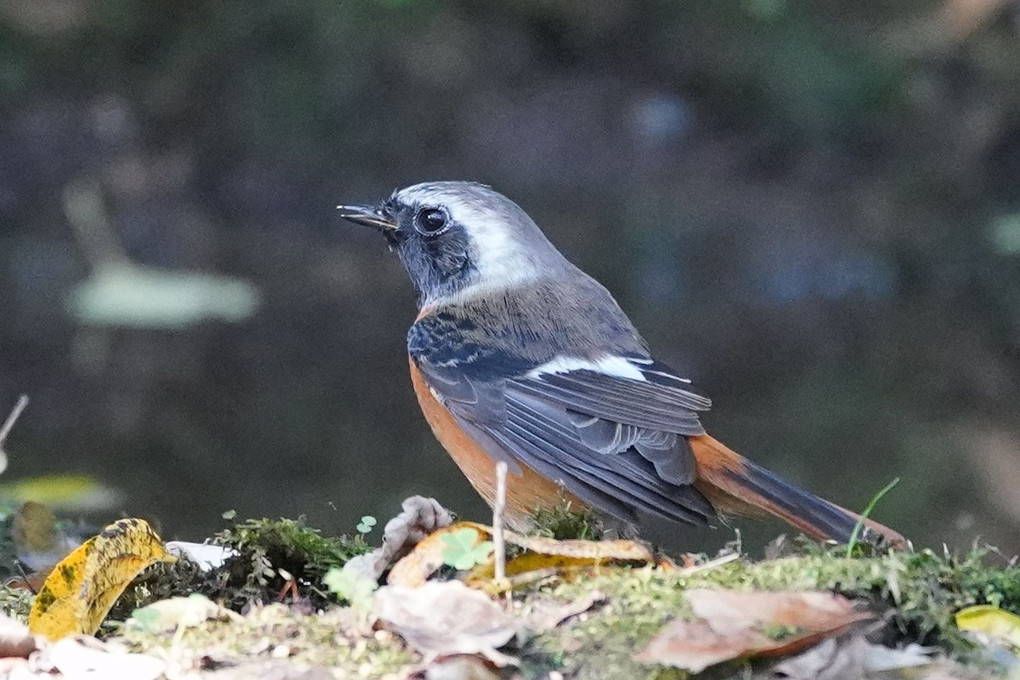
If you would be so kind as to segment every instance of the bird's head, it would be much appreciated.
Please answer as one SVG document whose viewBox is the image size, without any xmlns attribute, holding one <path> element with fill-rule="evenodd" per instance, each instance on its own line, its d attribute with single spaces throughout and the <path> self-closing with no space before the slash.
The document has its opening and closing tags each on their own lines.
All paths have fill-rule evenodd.
<svg viewBox="0 0 1020 680">
<path fill-rule="evenodd" d="M 419 184 L 395 191 L 386 201 L 376 206 L 343 205 L 338 208 L 342 217 L 355 223 L 380 230 L 399 255 L 415 286 L 420 306 L 449 303 L 563 273 L 571 266 L 545 237 L 532 219 L 516 204 L 485 185 L 456 181 Z"/>
</svg>

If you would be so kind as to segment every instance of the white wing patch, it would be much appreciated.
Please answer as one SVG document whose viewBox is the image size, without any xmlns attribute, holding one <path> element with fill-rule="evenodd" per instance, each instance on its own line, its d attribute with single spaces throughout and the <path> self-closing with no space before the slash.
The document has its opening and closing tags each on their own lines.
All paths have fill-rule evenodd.
<svg viewBox="0 0 1020 680">
<path fill-rule="evenodd" d="M 679 382 L 687 384 L 691 384 L 692 383 L 691 379 L 679 377 L 670 373 L 661 371 L 657 371 L 648 369 L 642 369 L 644 373 L 657 375 L 669 379 Z"/>
<path fill-rule="evenodd" d="M 529 371 L 527 377 L 537 378 L 545 374 L 560 374 L 580 370 L 587 370 L 624 378 L 640 381 L 647 381 L 642 372 L 627 359 L 619 356 L 609 355 L 593 360 L 578 357 L 560 356 Z"/>
</svg>

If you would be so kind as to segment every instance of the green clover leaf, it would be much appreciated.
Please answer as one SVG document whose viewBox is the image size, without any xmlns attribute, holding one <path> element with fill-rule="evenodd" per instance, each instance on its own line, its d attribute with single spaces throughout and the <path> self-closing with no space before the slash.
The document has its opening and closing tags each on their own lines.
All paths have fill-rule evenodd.
<svg viewBox="0 0 1020 680">
<path fill-rule="evenodd" d="M 479 534 L 474 528 L 463 528 L 453 533 L 441 536 L 441 540 L 446 546 L 442 553 L 443 563 L 461 571 L 468 570 L 477 565 L 486 563 L 494 547 L 492 541 L 484 541 L 477 543 Z"/>
</svg>

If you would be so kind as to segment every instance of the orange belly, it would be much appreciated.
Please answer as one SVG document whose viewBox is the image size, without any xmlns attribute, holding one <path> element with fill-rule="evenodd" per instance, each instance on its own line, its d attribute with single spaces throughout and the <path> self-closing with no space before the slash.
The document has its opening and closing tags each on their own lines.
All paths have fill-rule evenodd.
<svg viewBox="0 0 1020 680">
<path fill-rule="evenodd" d="M 434 434 L 453 459 L 474 488 L 491 507 L 494 503 L 496 494 L 495 483 L 495 460 L 486 453 L 479 444 L 464 431 L 449 412 L 433 395 L 412 358 L 410 368 L 413 387 L 424 415 Z M 585 505 L 578 499 L 564 490 L 560 484 L 546 478 L 530 468 L 521 465 L 521 474 L 509 473 L 507 480 L 507 501 L 504 519 L 510 527 L 519 530 L 526 530 L 532 526 L 532 515 L 536 509 L 549 509 L 569 500 L 573 508 L 581 508 Z"/>
</svg>

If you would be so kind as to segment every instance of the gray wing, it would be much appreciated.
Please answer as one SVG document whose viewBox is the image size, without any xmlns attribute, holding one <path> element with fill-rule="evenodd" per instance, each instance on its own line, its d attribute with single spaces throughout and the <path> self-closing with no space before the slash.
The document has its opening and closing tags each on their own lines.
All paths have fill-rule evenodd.
<svg viewBox="0 0 1020 680">
<path fill-rule="evenodd" d="M 697 412 L 709 409 L 709 400 L 686 389 L 686 382 L 663 370 L 662 364 L 642 368 L 647 380 L 623 378 L 588 369 L 503 380 L 479 380 L 461 367 L 439 367 L 422 360 L 418 365 L 428 383 L 458 421 L 497 461 L 519 462 L 552 479 L 561 480 L 568 491 L 604 511 L 632 522 L 638 509 L 679 521 L 702 525 L 715 514 L 709 502 L 691 485 L 696 475 L 694 458 L 685 437 L 703 434 Z"/>
</svg>

